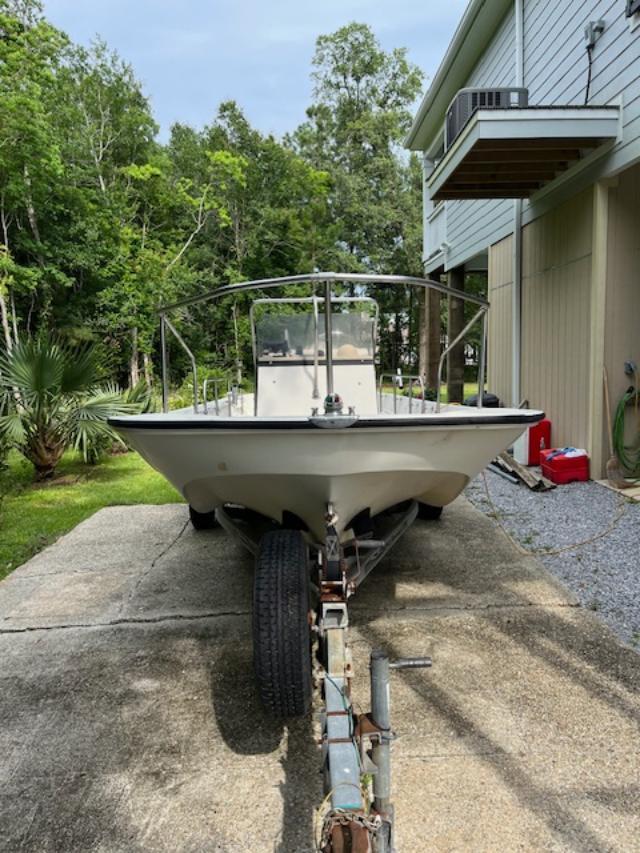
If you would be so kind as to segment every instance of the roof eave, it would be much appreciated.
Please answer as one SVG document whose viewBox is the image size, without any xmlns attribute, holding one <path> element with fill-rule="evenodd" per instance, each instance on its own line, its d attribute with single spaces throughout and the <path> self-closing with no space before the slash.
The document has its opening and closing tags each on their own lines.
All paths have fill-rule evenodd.
<svg viewBox="0 0 640 853">
<path fill-rule="evenodd" d="M 431 85 L 424 97 L 404 142 L 405 147 L 412 150 L 427 150 L 435 137 L 440 132 L 446 110 L 455 93 L 463 86 L 485 47 L 494 34 L 498 25 L 512 4 L 512 0 L 470 0 Z"/>
</svg>

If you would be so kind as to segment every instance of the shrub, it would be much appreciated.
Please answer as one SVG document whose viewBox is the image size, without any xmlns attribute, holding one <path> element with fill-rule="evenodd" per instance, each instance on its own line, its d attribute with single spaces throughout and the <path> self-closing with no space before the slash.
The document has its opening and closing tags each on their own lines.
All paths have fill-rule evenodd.
<svg viewBox="0 0 640 853">
<path fill-rule="evenodd" d="M 0 416 L 0 441 L 14 447 L 34 465 L 37 480 L 53 477 L 56 467 L 67 447 L 73 447 L 81 451 L 86 461 L 96 461 L 107 442 L 122 441 L 107 421 L 110 416 L 139 413 L 143 406 L 139 401 L 129 401 L 114 384 L 98 385 L 99 365 L 94 345 L 72 346 L 58 338 L 42 336 L 36 339 L 28 338 L 18 341 L 11 350 L 0 355 L 0 388 L 2 392 L 4 410 Z"/>
</svg>

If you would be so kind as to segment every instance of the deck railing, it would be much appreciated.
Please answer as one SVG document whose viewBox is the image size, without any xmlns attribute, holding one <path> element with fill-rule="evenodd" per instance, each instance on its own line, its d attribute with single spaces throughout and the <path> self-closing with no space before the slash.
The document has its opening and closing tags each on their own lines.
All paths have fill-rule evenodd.
<svg viewBox="0 0 640 853">
<path fill-rule="evenodd" d="M 444 202 L 439 202 L 426 219 L 424 255 L 426 259 L 431 258 L 442 250 L 446 243 L 446 206 Z"/>
<path fill-rule="evenodd" d="M 393 405 L 393 414 L 397 413 L 398 390 L 404 389 L 405 383 L 408 388 L 408 406 L 409 414 L 412 413 L 414 398 L 414 386 L 417 385 L 420 390 L 420 396 L 417 398 L 420 403 L 420 413 L 426 412 L 426 389 L 423 375 L 409 375 L 388 373 L 390 374 L 380 374 L 378 389 L 378 402 L 379 412 L 383 413 L 383 399 L 385 380 L 392 385 Z"/>
</svg>

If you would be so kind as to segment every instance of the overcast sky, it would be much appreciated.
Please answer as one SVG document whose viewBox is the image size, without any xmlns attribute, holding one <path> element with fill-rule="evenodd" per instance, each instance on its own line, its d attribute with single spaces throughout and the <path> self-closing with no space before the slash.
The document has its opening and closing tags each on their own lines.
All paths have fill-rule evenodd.
<svg viewBox="0 0 640 853">
<path fill-rule="evenodd" d="M 179 121 L 199 126 L 211 120 L 220 101 L 235 98 L 256 128 L 279 135 L 296 127 L 302 120 L 311 95 L 310 66 L 316 36 L 328 33 L 353 20 L 370 24 L 385 49 L 407 47 L 409 58 L 429 76 L 434 74 L 468 0 L 322 0 L 310 3 L 303 0 L 120 0 L 44 0 L 47 17 L 75 41 L 87 45 L 98 33 L 131 64 L 150 98 L 164 139 L 172 122 Z"/>
</svg>

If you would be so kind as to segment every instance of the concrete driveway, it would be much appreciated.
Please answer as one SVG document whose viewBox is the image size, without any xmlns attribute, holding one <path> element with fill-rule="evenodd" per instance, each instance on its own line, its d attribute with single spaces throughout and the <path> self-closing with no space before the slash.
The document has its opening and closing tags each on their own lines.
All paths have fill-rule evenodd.
<svg viewBox="0 0 640 853">
<path fill-rule="evenodd" d="M 0 583 L 0 848 L 4 851 L 135 853 L 139 851 L 274 851 L 297 853 L 313 850 L 313 815 L 322 795 L 318 752 L 310 720 L 283 725 L 266 718 L 258 705 L 252 679 L 250 624 L 252 561 L 221 531 L 195 533 L 188 524 L 184 505 L 104 509 Z M 640 655 L 620 644 L 592 613 L 577 608 L 567 592 L 533 560 L 517 555 L 486 518 L 461 499 L 436 523 L 418 522 L 369 580 L 353 603 L 356 701 L 368 708 L 366 669 L 371 646 L 385 646 L 393 655 L 432 654 L 433 670 L 395 673 L 392 689 L 393 724 L 400 736 L 393 753 L 399 851 L 627 851 L 640 849 Z"/>
</svg>

